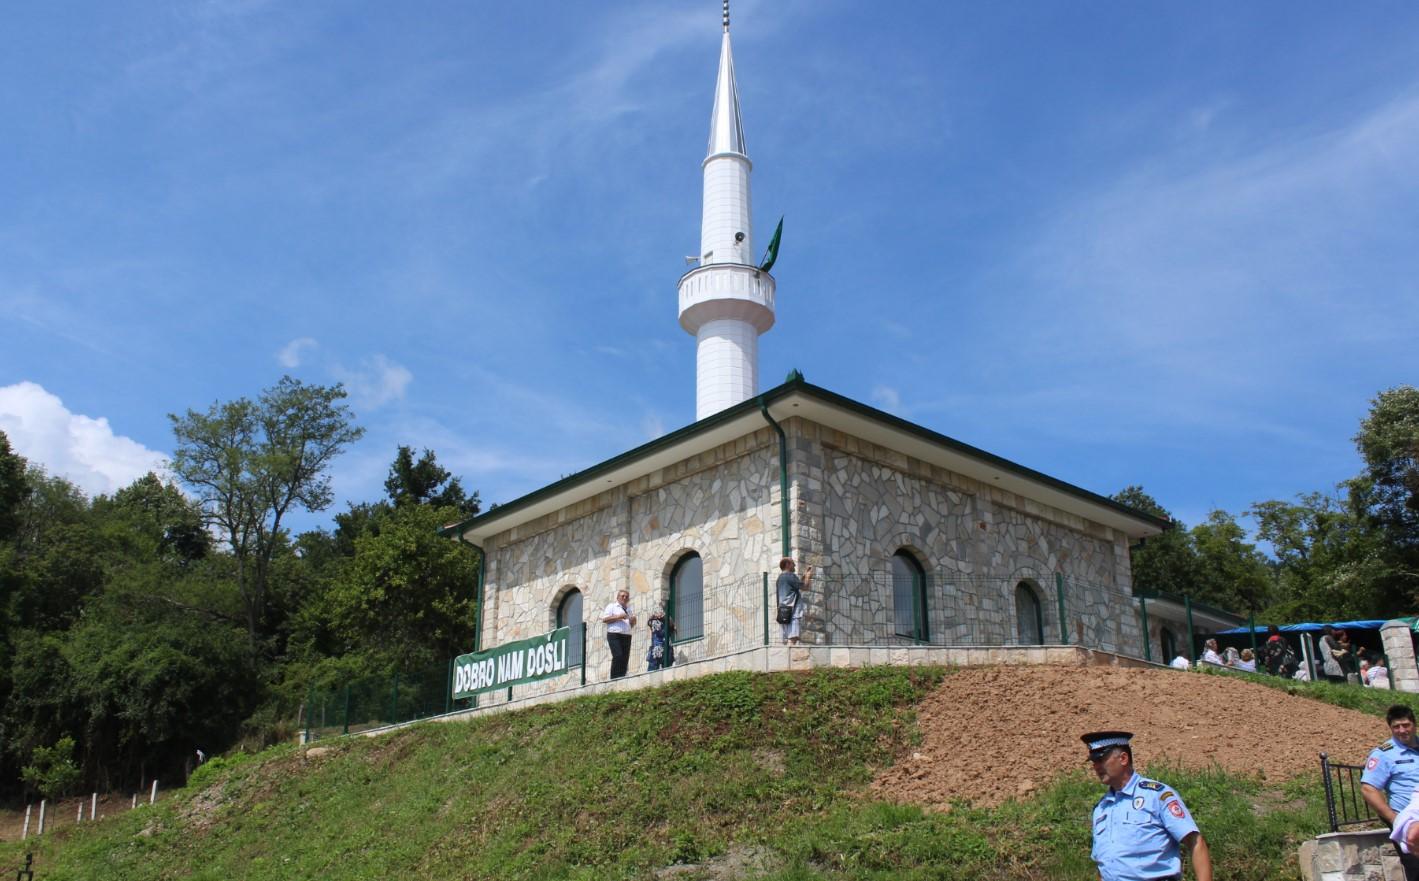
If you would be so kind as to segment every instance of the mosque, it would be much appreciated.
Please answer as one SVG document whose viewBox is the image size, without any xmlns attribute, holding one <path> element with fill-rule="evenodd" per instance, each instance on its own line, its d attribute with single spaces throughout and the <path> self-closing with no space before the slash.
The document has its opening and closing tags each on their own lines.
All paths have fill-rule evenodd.
<svg viewBox="0 0 1419 881">
<path fill-rule="evenodd" d="M 696 339 L 696 422 L 444 530 L 482 551 L 475 651 L 571 626 L 573 663 L 583 658 L 586 682 L 604 680 L 610 664 L 600 612 L 624 588 L 640 618 L 631 671 L 643 670 L 646 614 L 662 606 L 674 621 L 679 661 L 721 657 L 773 642 L 769 592 L 782 555 L 813 565 L 818 573 L 805 594 L 804 646 L 1005 646 L 1073 644 L 1155 660 L 1171 626 L 1165 602 L 1150 619 L 1133 596 L 1129 548 L 1170 527 L 1168 522 L 809 383 L 796 371 L 782 384 L 760 390 L 758 340 L 775 323 L 777 235 L 764 261 L 756 263 L 750 197 L 751 164 L 740 114 L 726 0 L 716 86 L 703 177 L 701 244 L 693 265 L 678 281 L 679 325 Z"/>
</svg>

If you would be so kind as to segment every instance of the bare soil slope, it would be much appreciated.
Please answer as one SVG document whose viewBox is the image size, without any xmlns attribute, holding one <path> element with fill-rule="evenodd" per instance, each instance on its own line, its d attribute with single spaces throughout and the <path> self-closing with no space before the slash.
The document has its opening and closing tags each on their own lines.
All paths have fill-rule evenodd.
<svg viewBox="0 0 1419 881">
<path fill-rule="evenodd" d="M 1382 719 L 1297 696 L 1243 680 L 1170 670 L 1087 667 L 1033 667 L 964 668 L 950 675 L 917 708 L 924 743 L 876 777 L 873 790 L 891 799 L 943 807 L 956 800 L 987 806 L 1028 795 L 1064 772 L 1085 767 L 1085 753 L 1078 736 L 1090 730 L 1117 729 L 1135 732 L 1134 753 L 1143 769 L 1162 760 L 1191 767 L 1218 765 L 1232 772 L 1279 780 L 1307 772 L 1319 773 L 1318 754 L 1326 751 L 1334 761 L 1361 765 L 1370 750 L 1389 734 Z"/>
</svg>

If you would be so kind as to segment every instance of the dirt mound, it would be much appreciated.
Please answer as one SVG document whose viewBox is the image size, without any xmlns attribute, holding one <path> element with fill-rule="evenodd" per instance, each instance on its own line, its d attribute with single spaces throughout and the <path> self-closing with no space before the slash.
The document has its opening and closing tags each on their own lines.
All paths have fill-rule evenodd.
<svg viewBox="0 0 1419 881">
<path fill-rule="evenodd" d="M 965 668 L 952 674 L 918 706 L 923 744 L 877 777 L 873 790 L 895 800 L 942 806 L 956 800 L 991 806 L 1014 797 L 1027 797 L 1062 773 L 1086 767 L 1080 735 L 1090 730 L 1119 729 L 1135 732 L 1134 752 L 1143 768 L 1163 760 L 1190 767 L 1207 767 L 1214 763 L 1230 771 L 1278 780 L 1306 772 L 1319 773 L 1318 753 L 1327 751 L 1334 761 L 1358 764 L 1388 733 L 1383 719 L 1307 699 L 1243 680 L 1169 670 L 1080 667 Z"/>
</svg>

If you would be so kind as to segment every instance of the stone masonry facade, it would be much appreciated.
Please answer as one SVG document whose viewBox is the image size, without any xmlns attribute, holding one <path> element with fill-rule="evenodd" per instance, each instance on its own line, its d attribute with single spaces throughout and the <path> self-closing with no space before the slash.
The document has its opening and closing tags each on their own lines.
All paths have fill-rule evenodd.
<svg viewBox="0 0 1419 881">
<path fill-rule="evenodd" d="M 1142 636 L 1132 601 L 1127 538 L 1117 531 L 803 419 L 784 420 L 789 449 L 790 542 L 793 556 L 814 565 L 818 574 L 806 600 L 803 643 L 822 647 L 893 643 L 892 556 L 902 550 L 923 569 L 931 643 L 939 645 L 1014 645 L 1019 643 L 1020 585 L 1035 596 L 1045 643 L 1061 643 L 1056 575 L 1064 577 L 1068 642 L 1140 657 Z M 542 633 L 556 626 L 557 609 L 570 590 L 581 591 L 587 631 L 587 682 L 604 680 L 610 665 L 600 614 L 621 588 L 630 591 L 639 621 L 632 650 L 631 672 L 644 670 L 645 616 L 669 601 L 670 576 L 676 564 L 692 552 L 702 559 L 704 578 L 704 637 L 677 646 L 680 662 L 696 661 L 764 645 L 765 575 L 771 592 L 781 548 L 778 436 L 767 424 L 758 431 L 494 536 L 485 543 L 487 558 L 482 646 L 489 647 Z M 518 687 L 527 694 L 562 686 L 554 682 Z"/>
</svg>

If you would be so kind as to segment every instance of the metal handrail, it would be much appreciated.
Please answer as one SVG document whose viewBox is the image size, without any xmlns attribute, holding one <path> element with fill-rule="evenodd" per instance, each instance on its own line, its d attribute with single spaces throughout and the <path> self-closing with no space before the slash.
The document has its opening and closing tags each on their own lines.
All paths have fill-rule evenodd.
<svg viewBox="0 0 1419 881">
<path fill-rule="evenodd" d="M 1357 774 L 1362 775 L 1364 770 L 1363 766 L 1334 763 L 1330 762 L 1326 753 L 1320 753 L 1321 770 L 1325 790 L 1327 811 L 1331 833 L 1338 832 L 1342 827 L 1362 825 L 1383 822 L 1379 816 L 1374 814 L 1360 793 L 1360 783 L 1356 780 Z"/>
</svg>

